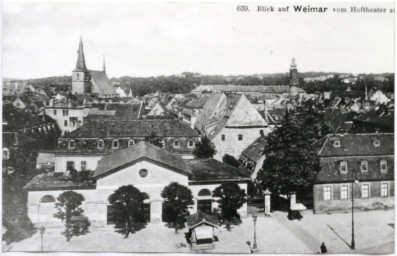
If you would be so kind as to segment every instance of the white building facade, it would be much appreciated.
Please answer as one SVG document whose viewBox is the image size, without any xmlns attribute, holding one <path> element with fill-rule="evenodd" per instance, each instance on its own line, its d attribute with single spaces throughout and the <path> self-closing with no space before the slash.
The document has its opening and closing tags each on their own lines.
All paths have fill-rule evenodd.
<svg viewBox="0 0 397 256">
<path fill-rule="evenodd" d="M 192 214 L 199 210 L 211 213 L 219 207 L 212 196 L 213 190 L 224 182 L 231 181 L 235 182 L 247 193 L 247 182 L 250 177 L 238 169 L 211 159 L 184 160 L 178 155 L 144 142 L 140 142 L 130 148 L 124 149 L 104 157 L 100 162 L 93 175 L 94 180 L 89 182 L 76 182 L 66 181 L 63 175 L 52 175 L 42 174 L 37 176 L 25 187 L 28 191 L 28 215 L 33 223 L 54 222 L 61 222 L 54 218 L 56 198 L 64 191 L 72 190 L 83 195 L 85 199 L 82 206 L 85 216 L 94 224 L 111 224 L 112 210 L 108 200 L 110 195 L 121 186 L 132 185 L 140 190 L 145 196 L 145 215 L 148 221 L 162 221 L 162 207 L 163 199 L 161 195 L 162 190 L 172 182 L 176 182 L 189 188 L 192 192 L 194 199 L 194 206 L 189 210 Z M 247 203 L 238 210 L 239 215 L 244 217 L 247 213 Z M 212 173 L 218 171 L 217 178 L 211 178 L 211 174 L 205 175 L 209 167 Z M 209 177 L 204 180 L 196 177 Z"/>
</svg>

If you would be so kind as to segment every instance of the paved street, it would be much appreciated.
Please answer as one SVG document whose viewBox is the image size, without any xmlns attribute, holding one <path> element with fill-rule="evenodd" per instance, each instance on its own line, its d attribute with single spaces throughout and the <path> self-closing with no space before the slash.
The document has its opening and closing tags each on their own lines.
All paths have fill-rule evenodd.
<svg viewBox="0 0 397 256">
<path fill-rule="evenodd" d="M 274 212 L 271 217 L 258 216 L 257 225 L 257 241 L 259 253 L 315 253 L 319 251 L 320 244 L 324 241 L 329 252 L 336 253 L 353 253 L 349 246 L 351 239 L 351 213 L 322 214 L 314 215 L 309 212 L 304 212 L 301 220 L 288 221 L 284 212 Z M 44 251 L 99 251 L 128 252 L 190 252 L 189 247 L 185 247 L 184 230 L 179 231 L 179 234 L 175 234 L 173 229 L 166 228 L 164 223 L 149 223 L 145 229 L 141 230 L 125 239 L 120 234 L 115 233 L 112 226 L 96 227 L 91 227 L 91 232 L 85 236 L 75 237 L 68 243 L 61 234 L 62 226 L 47 227 L 44 237 Z M 384 211 L 358 212 L 355 215 L 356 239 L 356 253 L 362 252 L 369 253 L 392 253 L 394 249 L 394 230 L 393 226 L 394 222 L 394 211 Z M 219 239 L 215 244 L 215 249 L 210 252 L 217 253 L 249 253 L 249 247 L 245 242 L 249 241 L 253 242 L 253 222 L 251 216 L 243 219 L 242 225 L 233 226 L 231 232 L 222 227 L 214 233 Z M 37 233 L 32 237 L 2 248 L 3 250 L 16 251 L 40 251 L 40 237 Z"/>
</svg>

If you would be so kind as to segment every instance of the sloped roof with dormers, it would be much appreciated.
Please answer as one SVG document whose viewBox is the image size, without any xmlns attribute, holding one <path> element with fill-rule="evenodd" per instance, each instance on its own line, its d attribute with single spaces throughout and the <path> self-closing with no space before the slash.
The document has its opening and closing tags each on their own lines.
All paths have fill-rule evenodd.
<svg viewBox="0 0 397 256">
<path fill-rule="evenodd" d="M 132 137 L 144 137 L 149 136 L 153 132 L 159 137 L 199 137 L 199 133 L 188 125 L 183 123 L 178 120 L 170 119 L 161 119 L 139 120 L 124 121 L 120 120 L 111 120 L 93 119 L 83 125 L 70 133 L 64 135 L 63 138 L 109 138 Z"/>
<path fill-rule="evenodd" d="M 315 143 L 314 147 L 320 157 L 345 156 L 363 156 L 390 155 L 394 155 L 394 134 L 390 133 L 363 133 L 361 134 L 330 134 Z M 379 146 L 375 146 L 375 141 L 379 141 Z M 335 141 L 339 141 L 340 142 L 335 144 Z M 339 144 L 341 146 L 334 146 Z"/>
</svg>

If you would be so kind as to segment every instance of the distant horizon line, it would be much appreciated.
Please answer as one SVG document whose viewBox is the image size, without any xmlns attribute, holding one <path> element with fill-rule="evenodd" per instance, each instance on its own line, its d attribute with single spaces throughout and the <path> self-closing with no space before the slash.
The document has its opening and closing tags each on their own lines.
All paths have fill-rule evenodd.
<svg viewBox="0 0 397 256">
<path fill-rule="evenodd" d="M 203 76 L 222 76 L 226 77 L 245 76 L 249 76 L 272 75 L 283 74 L 287 74 L 290 72 L 280 72 L 264 73 L 242 74 L 234 74 L 236 75 L 230 74 L 205 74 L 198 72 L 185 71 L 180 73 L 166 74 L 153 75 L 145 76 L 135 76 L 129 75 L 113 76 L 108 78 L 111 79 L 116 78 L 127 77 L 126 76 L 134 78 L 147 78 L 165 76 L 172 76 L 181 75 L 185 73 L 199 74 Z M 387 74 L 394 74 L 394 72 L 378 72 L 376 73 L 372 72 L 368 73 L 364 72 L 349 72 L 327 71 L 308 71 L 300 72 L 298 71 L 299 74 L 311 73 L 315 73 L 338 74 L 361 75 L 369 75 L 374 74 L 372 75 Z M 3 77 L 2 80 L 16 80 L 14 81 L 23 80 L 31 80 L 48 78 L 53 77 L 63 77 L 72 76 L 70 75 L 53 75 L 51 76 L 45 76 L 33 78 L 15 78 Z"/>
</svg>

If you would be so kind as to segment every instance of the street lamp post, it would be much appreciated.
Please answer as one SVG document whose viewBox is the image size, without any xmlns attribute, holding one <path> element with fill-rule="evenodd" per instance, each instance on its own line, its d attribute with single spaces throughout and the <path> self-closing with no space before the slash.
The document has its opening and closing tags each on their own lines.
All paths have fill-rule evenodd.
<svg viewBox="0 0 397 256">
<path fill-rule="evenodd" d="M 351 237 L 352 235 L 351 242 L 351 249 L 354 250 L 355 250 L 355 244 L 354 227 L 354 183 L 357 183 L 356 179 L 355 181 L 353 170 L 352 171 L 352 184 L 351 193 L 352 211 L 352 230 Z"/>
<path fill-rule="evenodd" d="M 255 214 L 253 215 L 254 229 L 254 239 L 253 248 L 251 249 L 255 250 L 257 249 L 256 234 L 256 227 L 257 215 Z"/>
<path fill-rule="evenodd" d="M 39 229 L 41 237 L 41 251 L 43 251 L 43 236 L 45 232 L 45 227 L 44 226 L 40 226 Z"/>
</svg>

